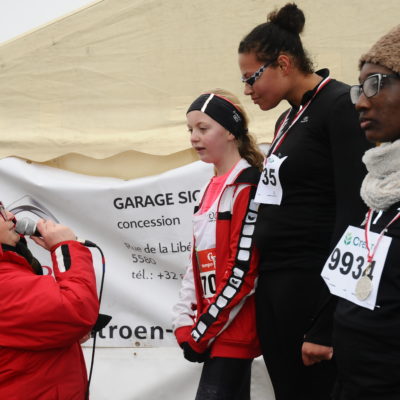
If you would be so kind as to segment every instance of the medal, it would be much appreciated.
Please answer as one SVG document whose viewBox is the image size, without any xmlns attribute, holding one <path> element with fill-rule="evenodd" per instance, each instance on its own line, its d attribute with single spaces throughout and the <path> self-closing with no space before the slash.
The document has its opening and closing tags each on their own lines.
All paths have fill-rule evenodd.
<svg viewBox="0 0 400 400">
<path fill-rule="evenodd" d="M 373 287 L 371 278 L 366 274 L 369 274 L 371 270 L 372 266 L 372 262 L 369 262 L 360 279 L 357 281 L 355 289 L 355 294 L 357 298 L 361 301 L 363 301 L 367 299 L 371 293 L 372 291 L 372 287 Z"/>
<path fill-rule="evenodd" d="M 372 252 L 369 242 L 368 232 L 370 231 L 370 226 L 373 212 L 371 208 L 368 212 L 365 227 L 365 241 L 368 254 L 367 258 L 368 262 L 367 266 L 362 274 L 361 278 L 357 282 L 355 288 L 355 295 L 359 301 L 363 301 L 367 299 L 370 295 L 373 289 L 371 269 L 374 261 L 373 260 L 381 240 L 388 227 L 395 221 L 400 218 L 400 213 L 397 214 L 386 226 L 380 233 Z"/>
<path fill-rule="evenodd" d="M 370 278 L 364 274 L 357 282 L 355 289 L 355 296 L 356 296 L 358 300 L 363 301 L 367 299 L 371 293 L 372 291 L 372 282 Z"/>
</svg>

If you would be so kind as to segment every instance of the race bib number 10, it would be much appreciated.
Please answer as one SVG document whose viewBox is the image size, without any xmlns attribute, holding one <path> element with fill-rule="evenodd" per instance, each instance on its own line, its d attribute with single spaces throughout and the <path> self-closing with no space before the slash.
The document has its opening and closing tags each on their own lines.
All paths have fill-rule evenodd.
<svg viewBox="0 0 400 400">
<path fill-rule="evenodd" d="M 368 260 L 368 252 L 364 236 L 364 230 L 353 226 L 349 226 L 341 238 L 325 264 L 321 274 L 331 293 L 348 300 L 358 305 L 372 310 L 375 308 L 377 295 L 380 281 L 388 250 L 392 241 L 391 237 L 383 236 L 370 266 L 367 270 Z M 365 272 L 372 284 L 371 292 L 365 300 L 360 300 L 356 295 L 356 289 L 357 283 Z M 369 237 L 372 252 L 379 236 L 377 233 L 370 232 Z"/>
<path fill-rule="evenodd" d="M 212 297 L 216 292 L 216 255 L 215 249 L 207 249 L 205 250 L 197 251 L 197 258 L 199 267 L 200 277 L 202 285 L 203 291 L 203 297 L 208 298 Z"/>
</svg>

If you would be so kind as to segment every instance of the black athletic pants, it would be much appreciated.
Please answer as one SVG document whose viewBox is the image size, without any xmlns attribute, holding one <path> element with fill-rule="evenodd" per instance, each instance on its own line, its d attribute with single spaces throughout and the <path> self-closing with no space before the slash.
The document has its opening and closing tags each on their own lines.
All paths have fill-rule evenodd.
<svg viewBox="0 0 400 400">
<path fill-rule="evenodd" d="M 387 338 L 378 336 L 373 329 L 365 334 L 354 332 L 352 330 L 337 326 L 334 332 L 334 349 L 336 357 L 338 369 L 338 381 L 335 387 L 333 399 L 338 400 L 400 400 L 400 338 L 394 338 L 388 341 Z"/>
<path fill-rule="evenodd" d="M 250 400 L 250 391 L 251 369 L 252 359 L 241 359 L 216 357 L 206 360 L 204 364 L 195 400 Z"/>
<path fill-rule="evenodd" d="M 310 326 L 311 320 L 319 306 L 321 292 L 326 289 L 320 285 L 325 285 L 320 275 L 308 270 L 290 271 L 266 271 L 260 274 L 256 294 L 257 328 L 263 353 L 264 360 L 268 370 L 277 400 L 324 400 L 331 399 L 331 394 L 336 376 L 336 369 L 333 361 L 325 361 L 306 368 L 302 362 L 301 351 L 304 334 Z"/>
</svg>

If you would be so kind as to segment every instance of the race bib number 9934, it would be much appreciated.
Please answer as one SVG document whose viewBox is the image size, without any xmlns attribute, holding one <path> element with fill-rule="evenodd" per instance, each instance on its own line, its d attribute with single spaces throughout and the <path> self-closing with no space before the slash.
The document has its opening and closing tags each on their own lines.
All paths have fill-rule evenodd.
<svg viewBox="0 0 400 400">
<path fill-rule="evenodd" d="M 368 261 L 368 251 L 364 236 L 364 230 L 353 226 L 349 226 L 335 247 L 325 264 L 321 274 L 331 293 L 338 296 L 346 299 L 354 303 L 372 310 L 375 308 L 377 295 L 380 281 L 388 250 L 392 239 L 383 235 L 370 267 L 366 272 Z M 365 300 L 361 300 L 357 297 L 355 292 L 357 283 L 364 273 L 371 280 L 372 286 L 371 293 Z M 370 231 L 369 236 L 371 251 L 373 250 L 379 235 Z"/>
</svg>

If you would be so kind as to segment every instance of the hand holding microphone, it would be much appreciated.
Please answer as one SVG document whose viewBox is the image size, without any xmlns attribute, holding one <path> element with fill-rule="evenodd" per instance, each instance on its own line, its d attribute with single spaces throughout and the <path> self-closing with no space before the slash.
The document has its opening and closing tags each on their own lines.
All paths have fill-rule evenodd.
<svg viewBox="0 0 400 400">
<path fill-rule="evenodd" d="M 49 250 L 60 242 L 72 240 L 76 240 L 76 236 L 70 228 L 56 223 L 50 220 L 40 220 L 36 223 L 28 218 L 24 218 L 17 221 L 15 230 L 19 233 L 30 236 L 35 243 L 48 250 Z"/>
<path fill-rule="evenodd" d="M 27 236 L 41 236 L 40 232 L 37 229 L 36 222 L 29 218 L 23 218 L 16 221 L 15 229 L 17 233 Z"/>
</svg>

